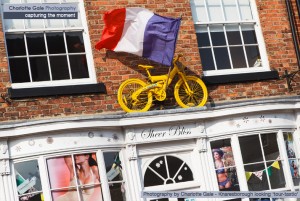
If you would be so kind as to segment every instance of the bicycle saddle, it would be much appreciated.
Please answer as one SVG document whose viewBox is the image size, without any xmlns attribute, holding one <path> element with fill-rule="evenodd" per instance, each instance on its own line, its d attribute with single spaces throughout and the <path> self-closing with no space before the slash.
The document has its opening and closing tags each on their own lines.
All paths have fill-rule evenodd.
<svg viewBox="0 0 300 201">
<path fill-rule="evenodd" d="M 147 65 L 138 65 L 138 67 L 142 69 L 146 69 L 146 70 L 154 68 L 153 66 Z"/>
</svg>

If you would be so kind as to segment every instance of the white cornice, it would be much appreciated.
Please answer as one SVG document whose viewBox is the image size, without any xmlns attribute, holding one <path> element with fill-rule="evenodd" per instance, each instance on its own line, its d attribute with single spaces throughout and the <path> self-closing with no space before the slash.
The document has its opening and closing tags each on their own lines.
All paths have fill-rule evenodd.
<svg viewBox="0 0 300 201">
<path fill-rule="evenodd" d="M 298 98 L 294 99 L 260 100 L 248 102 L 241 102 L 233 104 L 221 105 L 213 107 L 192 108 L 184 109 L 175 109 L 151 111 L 143 113 L 139 113 L 104 115 L 99 115 L 75 117 L 66 118 L 30 121 L 25 122 L 3 123 L 0 126 L 0 134 L 1 138 L 15 136 L 31 134 L 66 130 L 92 128 L 101 129 L 106 129 L 117 128 L 121 129 L 140 125 L 151 124 L 161 124 L 179 121 L 191 121 L 195 122 L 200 121 L 205 121 L 212 119 L 238 115 L 244 115 L 252 113 L 272 113 L 285 112 L 292 113 L 300 110 L 300 101 Z"/>
</svg>

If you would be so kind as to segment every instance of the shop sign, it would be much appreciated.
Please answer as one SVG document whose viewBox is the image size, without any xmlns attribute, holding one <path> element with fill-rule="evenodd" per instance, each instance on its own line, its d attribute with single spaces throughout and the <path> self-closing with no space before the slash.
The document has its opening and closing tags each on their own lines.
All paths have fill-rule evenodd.
<svg viewBox="0 0 300 201">
<path fill-rule="evenodd" d="M 144 128 L 134 129 L 134 132 L 129 132 L 128 136 L 129 140 L 134 141 L 157 141 L 181 138 L 190 138 L 195 137 L 201 135 L 201 133 L 198 128 L 195 124 L 189 124 L 187 125 L 173 125 L 166 127 L 150 127 Z"/>
</svg>

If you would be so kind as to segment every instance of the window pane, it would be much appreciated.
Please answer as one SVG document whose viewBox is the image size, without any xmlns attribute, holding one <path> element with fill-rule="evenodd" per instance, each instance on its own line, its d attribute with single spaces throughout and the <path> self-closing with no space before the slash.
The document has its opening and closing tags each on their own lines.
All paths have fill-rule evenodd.
<svg viewBox="0 0 300 201">
<path fill-rule="evenodd" d="M 220 0 L 210 0 L 205 2 L 207 2 L 207 4 L 209 17 L 210 21 L 222 21 L 224 20 L 222 14 L 222 10 L 220 4 Z"/>
<path fill-rule="evenodd" d="M 98 186 L 94 186 L 84 187 L 80 189 L 80 195 L 83 201 L 101 201 L 103 200 L 102 196 L 102 192 L 100 186 L 100 185 Z M 62 199 L 61 201 L 63 201 Z"/>
<path fill-rule="evenodd" d="M 50 56 L 50 61 L 52 77 L 53 80 L 57 80 L 70 79 L 68 65 L 67 61 L 67 57 L 65 56 Z"/>
<path fill-rule="evenodd" d="M 6 34 L 6 38 L 7 48 L 8 56 L 19 56 L 26 55 L 26 51 L 25 47 L 24 36 L 23 34 Z"/>
<path fill-rule="evenodd" d="M 242 42 L 239 29 L 238 25 L 227 25 L 226 28 L 226 32 L 229 46 L 230 45 L 242 45 Z"/>
<path fill-rule="evenodd" d="M 213 46 L 222 46 L 226 45 L 225 35 L 223 29 L 223 27 L 221 26 L 212 26 L 210 27 L 211 33 L 211 38 Z"/>
<path fill-rule="evenodd" d="M 204 3 L 204 0 L 191 0 L 191 6 L 193 18 L 194 22 L 199 22 L 197 21 L 206 22 L 208 21 L 207 16 L 207 14 Z"/>
<path fill-rule="evenodd" d="M 22 200 L 36 201 L 40 201 L 42 200 L 41 195 L 42 197 L 42 194 L 37 192 L 42 190 L 40 176 L 38 162 L 35 160 L 31 161 L 28 161 L 14 164 L 15 169 L 16 181 L 18 194 L 21 195 L 26 194 L 28 195 L 20 196 L 19 199 Z"/>
<path fill-rule="evenodd" d="M 151 170 L 148 167 L 147 169 L 144 176 L 144 187 L 152 186 L 163 185 L 164 185 L 164 179 L 161 177 L 160 177 Z"/>
<path fill-rule="evenodd" d="M 224 6 L 225 15 L 226 21 L 236 21 L 240 20 L 238 14 L 237 10 L 236 1 L 234 0 L 225 0 L 227 1 L 222 1 Z"/>
<path fill-rule="evenodd" d="M 164 178 L 167 178 L 168 177 L 167 173 L 167 169 L 166 162 L 164 156 L 157 158 L 151 162 L 152 163 L 148 166 L 151 168 L 157 173 Z M 182 163 L 179 164 L 179 165 L 180 166 Z"/>
<path fill-rule="evenodd" d="M 62 157 L 59 157 L 48 159 L 47 162 L 48 171 L 50 183 L 50 187 L 55 189 L 58 188 L 67 187 L 75 189 L 76 184 L 74 176 L 75 176 L 74 169 L 71 156 L 66 156 Z M 60 192 L 54 193 L 60 195 L 65 193 L 67 192 L 64 191 Z"/>
<path fill-rule="evenodd" d="M 68 52 L 71 53 L 85 52 L 84 44 L 83 39 L 82 32 L 66 32 L 66 36 L 68 49 Z"/>
<path fill-rule="evenodd" d="M 248 0 L 238 0 L 240 8 L 240 13 L 243 21 L 244 20 L 252 20 L 253 18 L 251 9 L 250 5 L 250 1 Z"/>
<path fill-rule="evenodd" d="M 245 45 L 246 44 L 257 44 L 257 40 L 256 38 L 255 31 L 253 30 L 246 30 L 242 29 L 242 33 Z"/>
<path fill-rule="evenodd" d="M 168 169 L 169 173 L 169 177 L 173 178 L 175 181 L 175 183 L 185 182 L 188 181 L 192 181 L 193 179 L 193 174 L 191 170 L 188 165 L 181 160 L 175 157 L 171 156 L 166 156 Z"/>
<path fill-rule="evenodd" d="M 198 47 L 210 46 L 209 36 L 207 32 L 201 32 L 203 33 L 198 33 L 196 34 L 198 43 Z"/>
<path fill-rule="evenodd" d="M 35 81 L 46 81 L 50 80 L 50 76 L 48 67 L 47 58 L 48 57 L 34 57 L 30 58 L 30 64 L 32 76 L 32 80 Z"/>
<path fill-rule="evenodd" d="M 49 54 L 54 54 L 65 53 L 65 45 L 63 35 L 63 33 L 48 33 L 46 34 L 48 50 Z"/>
<path fill-rule="evenodd" d="M 260 55 L 259 51 L 258 46 L 247 46 L 245 47 L 248 60 L 248 62 L 250 67 L 261 67 L 262 65 L 260 57 Z"/>
<path fill-rule="evenodd" d="M 30 82 L 30 78 L 29 73 L 27 59 L 25 58 L 15 58 L 13 59 L 9 59 L 10 72 L 12 81 L 12 83 L 17 83 Z"/>
<path fill-rule="evenodd" d="M 279 188 L 283 188 L 287 185 L 286 184 L 285 180 L 282 166 L 281 161 L 277 161 L 275 162 L 268 162 L 267 165 L 267 171 L 266 171 L 270 180 L 272 190 L 273 189 Z M 275 168 L 273 164 L 275 163 L 278 163 L 279 165 L 279 169 Z"/>
<path fill-rule="evenodd" d="M 239 191 L 239 185 L 236 172 L 235 163 L 232 151 L 231 143 L 229 139 L 223 139 L 225 140 L 220 140 L 211 142 L 212 153 L 214 161 L 215 167 L 216 175 L 218 182 L 219 190 L 226 190 Z"/>
<path fill-rule="evenodd" d="M 70 64 L 71 68 L 72 76 L 73 79 L 80 78 L 88 78 L 89 76 L 87 63 L 86 59 L 86 55 L 71 55 L 69 56 Z"/>
<path fill-rule="evenodd" d="M 230 51 L 232 60 L 233 68 L 243 68 L 247 67 L 244 53 L 243 47 L 230 47 Z"/>
<path fill-rule="evenodd" d="M 43 19 L 26 19 L 25 22 L 25 26 L 28 30 L 29 29 L 44 28 L 44 23 Z M 46 14 L 44 13 L 40 13 L 44 15 Z M 36 0 L 34 0 L 35 2 L 33 3 L 36 3 Z"/>
<path fill-rule="evenodd" d="M 215 69 L 212 53 L 211 49 L 210 48 L 208 49 L 200 49 L 200 54 L 202 66 L 204 70 L 215 70 Z"/>
<path fill-rule="evenodd" d="M 111 198 L 112 201 L 126 201 L 125 190 L 124 183 L 113 183 L 115 184 L 110 184 L 109 186 Z"/>
<path fill-rule="evenodd" d="M 217 66 L 218 70 L 223 69 L 231 69 L 230 60 L 229 61 L 229 56 L 227 48 L 214 48 L 214 52 Z"/>
<path fill-rule="evenodd" d="M 27 46 L 29 54 L 32 55 L 46 54 L 46 51 L 44 39 L 44 34 L 42 33 L 32 33 L 30 34 L 26 34 L 27 42 Z"/>
<path fill-rule="evenodd" d="M 265 171 L 265 167 L 264 163 L 260 163 L 258 164 L 250 165 L 246 165 L 244 166 L 246 174 L 251 174 L 251 175 L 247 180 L 249 191 L 258 191 L 267 190 L 271 189 L 269 187 L 267 176 L 267 172 Z M 248 147 L 250 147 L 249 144 Z"/>
<path fill-rule="evenodd" d="M 258 135 L 253 135 L 251 136 L 243 137 L 239 137 L 239 141 L 241 149 L 241 152 L 244 164 L 255 162 L 263 161 L 262 153 L 260 144 L 259 137 Z"/>
<path fill-rule="evenodd" d="M 24 26 L 23 19 L 6 19 L 5 18 L 4 23 L 5 30 L 14 29 L 24 29 Z M 18 2 L 19 4 L 19 1 Z"/>
<path fill-rule="evenodd" d="M 265 156 L 265 160 L 278 160 L 279 158 L 279 151 L 277 141 L 277 134 L 273 133 L 275 134 L 265 134 L 261 135 L 262 145 L 263 143 L 263 148 Z"/>
<path fill-rule="evenodd" d="M 78 197 L 78 193 L 77 192 L 75 188 L 75 190 L 69 189 L 70 190 L 65 191 L 67 190 L 60 190 L 52 192 L 52 195 L 53 201 L 68 201 L 66 200 L 75 201 L 79 201 Z"/>
<path fill-rule="evenodd" d="M 299 160 L 294 159 L 290 159 L 289 161 L 290 169 L 293 180 L 294 186 L 299 186 L 300 184 L 299 169 L 300 165 L 299 167 Z"/>
<path fill-rule="evenodd" d="M 119 157 L 119 152 L 104 152 L 103 154 L 105 162 L 106 167 L 107 177 L 109 181 L 121 181 L 123 180 L 122 171 L 122 165 L 121 161 Z"/>
<path fill-rule="evenodd" d="M 287 151 L 288 158 L 296 158 L 294 145 L 293 141 L 294 142 L 292 133 L 284 133 L 284 139 L 286 147 L 286 151 Z"/>
<path fill-rule="evenodd" d="M 60 19 L 47 19 L 46 21 L 45 19 L 45 24 L 47 28 L 62 28 L 63 26 L 63 21 Z"/>
<path fill-rule="evenodd" d="M 78 154 L 74 156 L 75 167 L 76 171 L 76 175 L 78 180 L 81 185 L 96 184 L 100 184 L 100 178 L 99 174 L 98 165 L 96 158 L 96 154 L 92 153 L 89 153 L 85 154 Z M 91 193 L 86 193 L 88 194 L 92 194 L 94 191 L 94 189 L 86 189 L 84 190 L 88 192 L 91 191 Z"/>
</svg>

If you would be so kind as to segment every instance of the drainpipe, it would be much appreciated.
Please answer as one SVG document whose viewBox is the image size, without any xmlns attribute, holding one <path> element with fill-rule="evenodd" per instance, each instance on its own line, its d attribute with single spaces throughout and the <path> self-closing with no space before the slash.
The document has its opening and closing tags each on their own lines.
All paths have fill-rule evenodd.
<svg viewBox="0 0 300 201">
<path fill-rule="evenodd" d="M 300 20 L 300 0 L 297 0 L 296 3 L 298 12 L 298 16 Z"/>
<path fill-rule="evenodd" d="M 289 20 L 292 33 L 293 40 L 295 48 L 297 58 L 298 68 L 299 70 L 300 68 L 300 55 L 299 44 L 297 38 L 297 33 L 295 25 L 295 21 L 293 12 L 292 7 L 291 1 L 290 0 L 286 0 L 286 4 Z M 299 6 L 300 0 L 297 0 L 297 1 L 298 13 L 299 11 Z"/>
<path fill-rule="evenodd" d="M 294 17 L 293 9 L 292 5 L 291 0 L 285 0 L 287 9 L 288 15 L 289 20 L 292 33 L 292 36 L 296 54 L 298 66 L 298 70 L 290 73 L 289 74 L 287 70 L 284 71 L 284 76 L 283 74 L 282 78 L 286 78 L 288 89 L 290 91 L 294 90 L 293 89 L 291 83 L 293 80 L 294 76 L 298 74 L 300 71 L 300 55 L 299 44 L 297 39 L 299 38 L 297 34 L 295 18 Z M 300 15 L 299 9 L 300 5 L 300 0 L 296 0 L 296 3 L 298 11 L 299 17 Z"/>
</svg>

